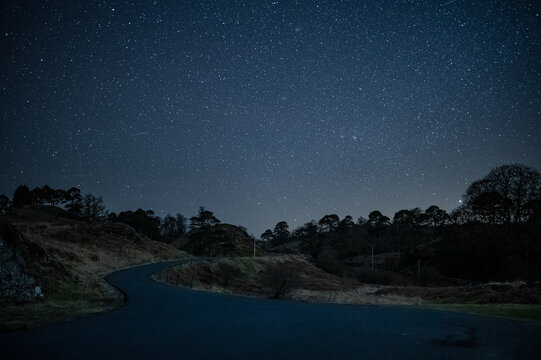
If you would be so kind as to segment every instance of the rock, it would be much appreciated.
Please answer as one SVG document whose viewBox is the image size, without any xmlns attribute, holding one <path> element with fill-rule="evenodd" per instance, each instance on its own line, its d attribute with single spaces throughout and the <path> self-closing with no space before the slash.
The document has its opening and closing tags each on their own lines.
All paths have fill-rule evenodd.
<svg viewBox="0 0 541 360">
<path fill-rule="evenodd" d="M 0 242 L 3 246 L 0 246 L 0 299 L 10 299 L 23 302 L 34 301 L 38 298 L 43 297 L 43 293 L 41 287 L 37 285 L 35 279 L 28 274 L 24 257 L 20 250 L 13 246 L 8 245 L 8 242 L 0 237 Z"/>
</svg>

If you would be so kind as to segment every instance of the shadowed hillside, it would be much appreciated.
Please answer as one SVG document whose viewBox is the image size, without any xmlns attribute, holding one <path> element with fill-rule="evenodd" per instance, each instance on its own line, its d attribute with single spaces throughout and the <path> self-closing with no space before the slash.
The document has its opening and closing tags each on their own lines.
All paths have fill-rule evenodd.
<svg viewBox="0 0 541 360">
<path fill-rule="evenodd" d="M 151 240 L 139 234 L 126 224 L 79 220 L 62 209 L 51 206 L 31 206 L 22 208 L 10 208 L 7 214 L 2 239 L 0 271 L 3 275 L 0 291 L 5 309 L 2 313 L 0 323 L 10 327 L 25 324 L 38 324 L 54 318 L 97 311 L 118 306 L 122 301 L 122 295 L 103 281 L 103 275 L 114 270 L 133 265 L 181 257 L 183 253 L 175 248 L 164 243 Z"/>
<path fill-rule="evenodd" d="M 172 245 L 196 255 L 211 256 L 246 256 L 252 254 L 253 250 L 253 239 L 248 235 L 246 231 L 237 226 L 229 224 L 219 224 L 206 228 L 201 228 L 193 229 L 180 239 L 172 242 Z"/>
</svg>

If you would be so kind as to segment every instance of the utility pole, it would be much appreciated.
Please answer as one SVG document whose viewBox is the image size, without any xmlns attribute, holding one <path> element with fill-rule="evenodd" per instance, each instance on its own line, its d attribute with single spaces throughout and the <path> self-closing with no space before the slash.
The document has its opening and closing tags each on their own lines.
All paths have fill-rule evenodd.
<svg viewBox="0 0 541 360">
<path fill-rule="evenodd" d="M 255 259 L 256 255 L 256 240 L 254 236 L 253 238 L 253 259 Z"/>
<path fill-rule="evenodd" d="M 371 250 L 371 268 L 374 269 L 374 245 L 372 244 L 370 244 Z"/>
</svg>

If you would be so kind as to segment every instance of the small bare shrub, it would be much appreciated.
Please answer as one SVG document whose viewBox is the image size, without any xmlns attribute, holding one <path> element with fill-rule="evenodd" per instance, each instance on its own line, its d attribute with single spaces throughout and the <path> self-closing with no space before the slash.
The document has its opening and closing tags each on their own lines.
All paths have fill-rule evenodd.
<svg viewBox="0 0 541 360">
<path fill-rule="evenodd" d="M 266 270 L 262 274 L 262 279 L 264 286 L 268 288 L 271 293 L 271 297 L 277 299 L 286 294 L 292 289 L 297 287 L 300 282 L 300 280 L 296 273 L 281 264 L 274 264 L 268 266 Z"/>
</svg>

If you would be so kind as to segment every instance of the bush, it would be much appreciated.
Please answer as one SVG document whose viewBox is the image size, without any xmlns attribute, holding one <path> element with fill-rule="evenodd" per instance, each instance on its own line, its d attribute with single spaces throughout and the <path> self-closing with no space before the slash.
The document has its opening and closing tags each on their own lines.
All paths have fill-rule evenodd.
<svg viewBox="0 0 541 360">
<path fill-rule="evenodd" d="M 268 266 L 266 270 L 262 274 L 262 281 L 265 286 L 270 290 L 272 298 L 279 298 L 284 295 L 288 293 L 291 289 L 296 288 L 300 282 L 299 278 L 295 272 L 281 264 L 274 264 Z"/>
</svg>

